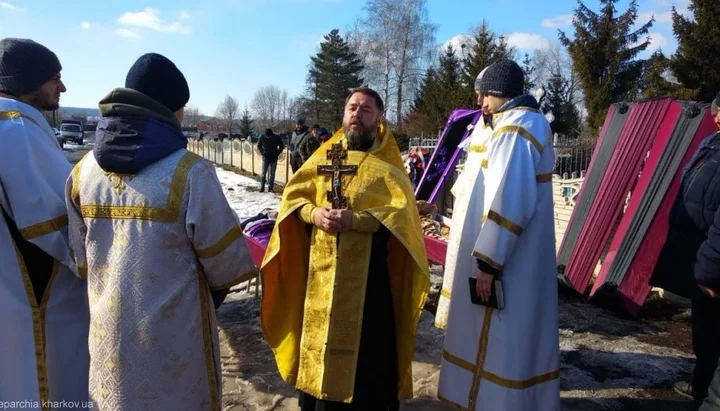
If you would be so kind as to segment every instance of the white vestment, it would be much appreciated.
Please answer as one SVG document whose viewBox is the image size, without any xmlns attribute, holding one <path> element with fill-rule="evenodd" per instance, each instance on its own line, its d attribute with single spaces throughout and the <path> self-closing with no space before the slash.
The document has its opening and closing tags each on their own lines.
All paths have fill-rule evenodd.
<svg viewBox="0 0 720 411">
<path fill-rule="evenodd" d="M 0 403 L 11 409 L 39 410 L 56 409 L 88 409 L 88 357 L 87 340 L 89 323 L 86 283 L 72 274 L 75 267 L 70 254 L 67 225 L 68 220 L 64 197 L 65 181 L 72 167 L 64 155 L 51 128 L 40 112 L 31 106 L 12 98 L 0 97 L 0 207 L 4 213 L 0 213 L 0 347 Z M 48 279 L 41 296 L 36 296 L 31 277 Z M 47 261 L 49 269 L 37 266 L 38 260 Z M 16 238 L 11 233 L 11 226 L 16 226 Z"/>
<path fill-rule="evenodd" d="M 478 128 L 473 134 L 469 158 L 463 176 L 453 189 L 457 192 L 458 214 L 454 213 L 443 289 L 436 324 L 446 330 L 438 393 L 441 400 L 459 409 L 479 411 L 555 411 L 560 410 L 558 306 L 552 191 L 552 173 L 554 163 L 549 122 L 541 113 L 525 107 L 519 107 L 494 115 L 492 128 Z M 470 303 L 469 277 L 478 275 L 477 258 L 499 271 L 503 283 L 505 306 L 501 311 Z"/>
<path fill-rule="evenodd" d="M 134 410 L 221 411 L 221 367 L 216 316 L 210 291 L 227 289 L 251 276 L 255 270 L 236 215 L 228 204 L 212 163 L 182 149 L 142 169 L 137 175 L 122 175 L 106 172 L 99 166 L 93 153 L 89 153 L 73 170 L 66 187 L 70 224 L 70 240 L 80 272 L 87 277 L 90 306 L 90 396 L 100 411 Z"/>
</svg>

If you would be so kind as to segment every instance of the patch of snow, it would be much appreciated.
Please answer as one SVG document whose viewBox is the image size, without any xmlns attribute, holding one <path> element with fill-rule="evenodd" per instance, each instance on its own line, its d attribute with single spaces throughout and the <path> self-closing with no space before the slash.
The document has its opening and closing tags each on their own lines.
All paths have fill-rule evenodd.
<svg viewBox="0 0 720 411">
<path fill-rule="evenodd" d="M 278 193 L 259 192 L 259 183 L 253 179 L 216 167 L 217 175 L 220 181 L 225 195 L 230 205 L 237 214 L 241 221 L 248 218 L 253 217 L 265 210 L 272 211 L 279 211 L 281 197 Z"/>
</svg>

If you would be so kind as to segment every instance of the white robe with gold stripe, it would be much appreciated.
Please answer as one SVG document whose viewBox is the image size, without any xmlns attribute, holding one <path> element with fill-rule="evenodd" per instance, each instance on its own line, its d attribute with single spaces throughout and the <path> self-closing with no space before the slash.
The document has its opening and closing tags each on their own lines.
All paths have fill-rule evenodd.
<svg viewBox="0 0 720 411">
<path fill-rule="evenodd" d="M 0 206 L 15 223 L 23 239 L 35 245 L 55 260 L 51 276 L 43 296 L 36 296 L 23 258 L 19 253 L 4 217 L 0 212 L 0 403 L 11 409 L 42 410 L 48 409 L 62 401 L 68 401 L 63 409 L 88 405 L 88 315 L 86 283 L 72 274 L 75 267 L 70 254 L 67 226 L 68 220 L 64 196 L 65 181 L 72 167 L 64 155 L 51 128 L 40 112 L 27 104 L 10 98 L 0 97 Z"/>
<path fill-rule="evenodd" d="M 478 220 L 483 221 L 478 232 L 463 231 L 462 242 L 469 242 L 472 246 L 460 250 L 457 258 L 463 260 L 463 271 L 454 271 L 438 393 L 440 399 L 458 409 L 481 411 L 556 411 L 560 409 L 558 307 L 551 173 L 555 165 L 549 124 L 543 114 L 519 107 L 494 116 L 492 134 L 487 147 L 487 159 L 473 188 L 482 192 L 465 195 L 482 197 L 483 207 L 467 213 L 464 223 L 453 221 L 453 225 L 477 227 Z M 495 310 L 471 304 L 468 277 L 477 275 L 476 257 L 500 270 L 504 289 L 505 309 Z"/>
<path fill-rule="evenodd" d="M 147 410 L 221 411 L 221 371 L 217 324 L 211 291 L 226 289 L 248 278 L 255 270 L 236 214 L 227 203 L 213 164 L 183 149 L 149 166 L 136 175 L 121 175 L 104 172 L 91 152 L 73 169 L 66 188 L 70 222 L 70 240 L 80 272 L 87 278 L 91 321 L 89 344 L 91 358 L 89 383 L 90 395 L 97 406 L 104 411 Z"/>
</svg>

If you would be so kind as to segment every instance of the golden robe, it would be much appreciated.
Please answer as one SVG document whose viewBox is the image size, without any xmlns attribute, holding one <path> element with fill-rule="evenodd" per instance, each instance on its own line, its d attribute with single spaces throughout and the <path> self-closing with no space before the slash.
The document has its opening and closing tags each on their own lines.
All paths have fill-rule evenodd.
<svg viewBox="0 0 720 411">
<path fill-rule="evenodd" d="M 317 165 L 330 165 L 326 154 L 331 145 L 345 140 L 342 128 L 329 141 L 322 145 L 290 180 L 284 191 L 278 219 L 270 239 L 261 269 L 262 286 L 261 321 L 264 335 L 273 351 L 280 374 L 286 382 L 319 399 L 350 403 L 353 397 L 372 238 L 372 233 L 356 231 L 343 232 L 337 249 L 337 235 L 314 228 L 309 238 L 304 224 L 295 212 L 307 204 L 328 208 L 327 194 L 333 176 L 317 174 Z M 345 164 L 358 166 L 357 175 L 343 177 L 343 194 L 347 197 L 348 207 L 355 213 L 369 214 L 390 231 L 388 263 L 395 321 L 399 399 L 412 398 L 412 361 L 417 327 L 430 284 L 427 260 L 418 212 L 411 183 L 404 169 L 398 147 L 388 127 L 382 124 L 378 136 L 378 140 L 368 152 L 348 151 Z"/>
</svg>

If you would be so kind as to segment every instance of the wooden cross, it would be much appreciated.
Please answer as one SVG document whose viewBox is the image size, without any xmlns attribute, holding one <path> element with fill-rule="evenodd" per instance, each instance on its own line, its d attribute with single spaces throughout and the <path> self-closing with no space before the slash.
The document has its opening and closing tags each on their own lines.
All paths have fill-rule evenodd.
<svg viewBox="0 0 720 411">
<path fill-rule="evenodd" d="M 319 165 L 317 169 L 318 175 L 332 175 L 332 189 L 327 191 L 327 200 L 332 203 L 332 209 L 347 209 L 347 198 L 343 195 L 342 184 L 342 175 L 357 175 L 358 166 L 354 165 L 344 165 L 343 163 L 347 158 L 347 151 L 340 142 L 332 145 L 331 149 L 327 151 L 327 159 L 332 161 L 332 165 L 328 166 Z"/>
</svg>

